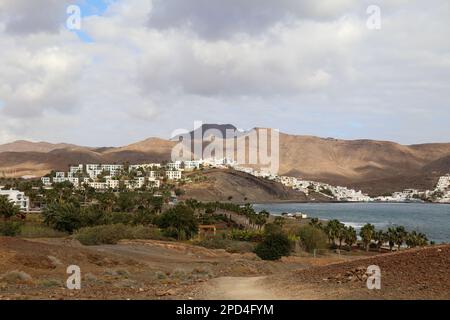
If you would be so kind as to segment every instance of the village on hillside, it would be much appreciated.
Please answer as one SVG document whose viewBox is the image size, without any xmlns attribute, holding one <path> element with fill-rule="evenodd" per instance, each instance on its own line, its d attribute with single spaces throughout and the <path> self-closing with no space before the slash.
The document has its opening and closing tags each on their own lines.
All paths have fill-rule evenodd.
<svg viewBox="0 0 450 320">
<path fill-rule="evenodd" d="M 84 164 L 70 165 L 68 172 L 58 171 L 53 171 L 40 179 L 43 188 L 51 189 L 55 184 L 68 183 L 77 189 L 91 188 L 99 192 L 110 190 L 116 191 L 153 190 L 158 190 L 162 184 L 173 182 L 190 183 L 189 179 L 185 178 L 184 173 L 202 170 L 206 168 L 214 168 L 234 170 L 246 173 L 262 179 L 266 179 L 277 182 L 289 188 L 303 192 L 307 195 L 312 192 L 319 193 L 331 201 L 350 202 L 370 202 L 374 201 L 385 202 L 417 202 L 424 201 L 440 203 L 450 203 L 450 173 L 440 177 L 434 189 L 421 191 L 416 189 L 407 189 L 387 196 L 371 197 L 361 191 L 341 186 L 334 186 L 326 183 L 301 179 L 302 178 L 273 174 L 268 170 L 251 168 L 239 165 L 233 160 L 226 158 L 209 158 L 200 160 L 178 161 L 163 163 L 127 164 Z M 28 196 L 23 192 L 16 190 L 4 190 L 0 185 L 0 195 L 6 196 L 24 211 L 30 211 L 30 202 Z"/>
</svg>

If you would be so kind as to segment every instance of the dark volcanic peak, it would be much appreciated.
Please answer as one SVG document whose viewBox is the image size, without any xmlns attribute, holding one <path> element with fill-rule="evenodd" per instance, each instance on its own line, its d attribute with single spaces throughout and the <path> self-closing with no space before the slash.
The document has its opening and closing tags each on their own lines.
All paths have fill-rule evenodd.
<svg viewBox="0 0 450 320">
<path fill-rule="evenodd" d="M 211 135 L 215 135 L 220 133 L 221 136 L 225 138 L 226 136 L 227 130 L 236 133 L 238 130 L 234 125 L 230 124 L 202 124 L 201 126 L 192 131 L 187 134 L 188 135 L 190 134 L 192 140 L 198 137 L 200 137 L 205 138 Z M 185 136 L 183 135 L 177 135 L 170 139 L 175 141 L 179 140 L 180 136 Z"/>
</svg>

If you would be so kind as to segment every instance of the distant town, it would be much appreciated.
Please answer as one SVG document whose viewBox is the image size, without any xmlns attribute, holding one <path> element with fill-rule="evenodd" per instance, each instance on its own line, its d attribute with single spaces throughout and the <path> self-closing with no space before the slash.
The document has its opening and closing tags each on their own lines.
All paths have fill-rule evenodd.
<svg viewBox="0 0 450 320">
<path fill-rule="evenodd" d="M 58 171 L 53 171 L 41 178 L 42 188 L 51 189 L 56 184 L 68 183 L 77 189 L 91 188 L 100 192 L 108 190 L 118 191 L 151 190 L 158 190 L 162 184 L 170 182 L 178 182 L 189 183 L 189 179 L 185 178 L 184 173 L 209 168 L 229 169 L 243 172 L 259 178 L 266 179 L 280 183 L 285 186 L 302 192 L 308 195 L 312 192 L 318 193 L 328 198 L 332 201 L 351 202 L 421 202 L 450 203 L 450 173 L 440 177 L 434 189 L 422 191 L 415 189 L 408 189 L 391 194 L 377 197 L 371 197 L 361 191 L 341 186 L 334 186 L 326 183 L 301 179 L 302 178 L 274 174 L 267 170 L 250 168 L 239 165 L 234 161 L 227 158 L 217 159 L 208 159 L 162 163 L 128 164 L 84 164 L 70 165 L 68 172 Z M 23 192 L 16 190 L 3 190 L 0 185 L 0 195 L 6 196 L 24 211 L 29 211 L 30 207 L 29 197 Z"/>
</svg>

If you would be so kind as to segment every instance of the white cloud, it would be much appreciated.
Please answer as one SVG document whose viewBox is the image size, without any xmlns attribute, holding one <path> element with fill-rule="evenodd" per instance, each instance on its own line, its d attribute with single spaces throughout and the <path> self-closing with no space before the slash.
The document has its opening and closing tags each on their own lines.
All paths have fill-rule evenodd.
<svg viewBox="0 0 450 320">
<path fill-rule="evenodd" d="M 450 128 L 437 127 L 434 113 L 449 120 L 450 54 L 449 31 L 450 7 L 448 1 L 434 1 L 432 6 L 419 1 L 381 1 L 382 27 L 378 32 L 366 29 L 366 2 L 347 0 L 334 1 L 254 0 L 239 1 L 183 0 L 116 0 L 102 16 L 91 16 L 83 19 L 83 31 L 93 39 L 92 43 L 81 42 L 75 34 L 64 29 L 65 7 L 59 1 L 47 0 L 40 3 L 47 9 L 38 11 L 35 2 L 3 0 L 0 6 L 0 143 L 16 138 L 70 142 L 95 145 L 119 145 L 152 135 L 168 135 L 176 127 L 190 128 L 194 120 L 235 124 L 240 127 L 271 126 L 289 132 L 348 138 L 373 138 L 397 140 L 402 142 L 445 141 L 450 134 Z M 45 21 L 42 12 L 51 17 Z M 416 130 L 419 123 L 424 130 Z"/>
</svg>

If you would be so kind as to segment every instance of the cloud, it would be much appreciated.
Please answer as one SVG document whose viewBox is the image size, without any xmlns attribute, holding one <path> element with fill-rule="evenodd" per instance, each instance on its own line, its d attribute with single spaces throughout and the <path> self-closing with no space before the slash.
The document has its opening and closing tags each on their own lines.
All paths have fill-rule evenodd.
<svg viewBox="0 0 450 320">
<path fill-rule="evenodd" d="M 82 23 L 82 32 L 92 40 L 88 43 L 81 41 L 76 34 L 65 29 L 64 22 L 66 17 L 64 1 L 39 1 L 3 0 L 0 5 L 0 141 L 5 142 L 13 138 L 70 142 L 88 145 L 120 145 L 155 135 L 168 136 L 176 128 L 191 129 L 194 121 L 232 123 L 239 127 L 266 126 L 292 133 L 349 138 L 368 138 L 394 140 L 406 143 L 449 140 L 450 128 L 436 122 L 436 113 L 442 119 L 449 119 L 450 55 L 449 31 L 450 4 L 443 0 L 435 0 L 432 6 L 419 1 L 381 1 L 382 29 L 374 32 L 366 27 L 368 1 L 342 0 L 338 1 L 200 0 L 116 0 L 97 11 L 89 9 Z M 91 0 L 86 0 L 84 8 L 96 4 Z"/>
<path fill-rule="evenodd" d="M 160 29 L 187 28 L 192 30 L 200 36 L 211 39 L 230 37 L 238 33 L 257 35 L 264 33 L 266 29 L 282 21 L 294 21 L 298 19 L 334 19 L 357 5 L 358 1 L 348 0 L 320 1 L 308 0 L 304 1 L 292 0 L 281 0 L 277 1 L 265 0 L 230 0 L 226 1 L 214 0 L 193 0 L 189 1 L 167 0 L 154 0 L 148 24 L 152 28 Z"/>
<path fill-rule="evenodd" d="M 37 1 L 21 0 L 2 0 L 0 7 L 0 19 L 4 21 L 5 25 L 5 32 L 20 35 L 46 32 L 57 33 L 67 18 L 65 9 L 71 1 L 67 0 L 41 0 Z"/>
</svg>

